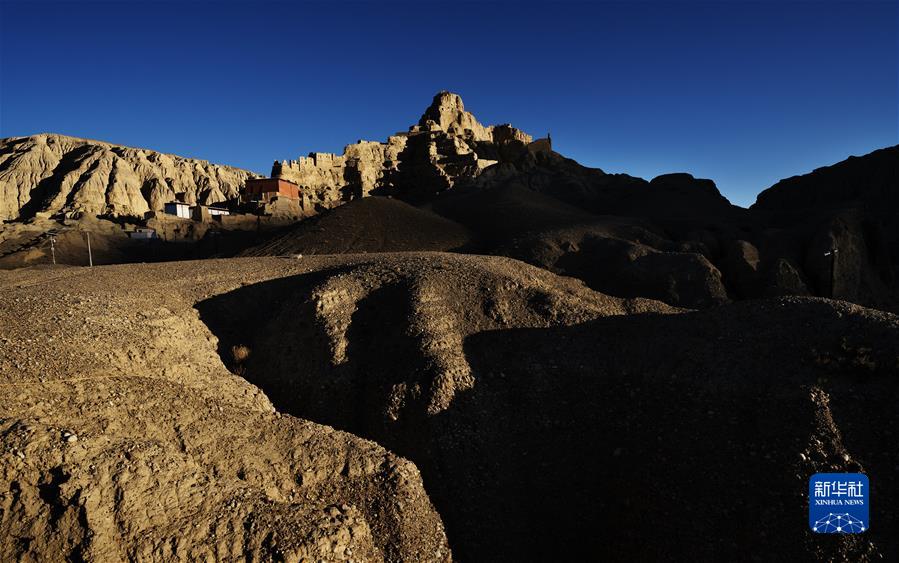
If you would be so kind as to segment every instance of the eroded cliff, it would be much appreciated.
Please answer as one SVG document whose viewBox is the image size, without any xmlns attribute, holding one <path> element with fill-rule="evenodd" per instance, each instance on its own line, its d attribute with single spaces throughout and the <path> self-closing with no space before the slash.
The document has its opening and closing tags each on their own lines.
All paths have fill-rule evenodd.
<svg viewBox="0 0 899 563">
<path fill-rule="evenodd" d="M 142 216 L 145 212 L 162 210 L 165 203 L 176 199 L 178 193 L 188 203 L 210 204 L 237 197 L 238 191 L 246 179 L 257 175 L 242 169 L 141 149 L 53 134 L 40 134 L 26 137 L 15 137 L 0 140 L 0 219 L 28 219 L 39 213 L 63 213 L 108 214 L 118 216 Z"/>
</svg>

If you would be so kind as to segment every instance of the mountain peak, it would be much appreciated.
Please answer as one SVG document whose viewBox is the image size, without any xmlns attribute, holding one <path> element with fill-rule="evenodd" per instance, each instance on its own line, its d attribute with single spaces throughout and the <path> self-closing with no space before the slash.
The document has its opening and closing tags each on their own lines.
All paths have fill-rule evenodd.
<svg viewBox="0 0 899 563">
<path fill-rule="evenodd" d="M 466 113 L 462 99 L 458 94 L 443 90 L 437 93 L 434 97 L 431 104 L 425 111 L 419 123 L 423 125 L 426 120 L 430 119 L 443 126 L 449 125 L 459 115 Z"/>
<path fill-rule="evenodd" d="M 482 125 L 470 112 L 466 111 L 462 99 L 458 94 L 447 91 L 440 91 L 434 97 L 431 104 L 425 111 L 418 123 L 419 127 L 441 130 L 451 134 L 467 137 L 471 137 L 475 140 L 489 140 L 491 135 L 488 128 Z"/>
</svg>

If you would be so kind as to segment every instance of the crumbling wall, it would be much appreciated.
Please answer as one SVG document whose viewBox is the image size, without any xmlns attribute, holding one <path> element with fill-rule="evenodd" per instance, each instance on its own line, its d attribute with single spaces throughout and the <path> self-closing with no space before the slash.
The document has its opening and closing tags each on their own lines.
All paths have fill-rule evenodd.
<svg viewBox="0 0 899 563">
<path fill-rule="evenodd" d="M 299 185 L 302 193 L 308 197 L 312 206 L 329 208 L 354 198 L 367 196 L 374 190 L 389 183 L 389 176 L 397 170 L 398 156 L 405 147 L 406 137 L 402 135 L 389 137 L 386 143 L 371 141 L 362 141 L 346 146 L 342 155 L 337 155 L 330 153 L 313 153 L 295 160 L 275 162 L 273 169 L 272 176 L 286 179 Z"/>
<path fill-rule="evenodd" d="M 275 162 L 271 175 L 297 183 L 316 209 L 330 208 L 355 198 L 364 197 L 376 191 L 413 200 L 426 199 L 462 181 L 476 177 L 486 168 L 511 155 L 520 155 L 532 140 L 531 136 L 507 124 L 484 126 L 467 110 L 458 94 L 439 92 L 416 125 L 410 127 L 408 132 L 390 136 L 386 142 L 360 141 L 345 147 L 343 154 L 313 153 L 295 160 Z"/>
</svg>

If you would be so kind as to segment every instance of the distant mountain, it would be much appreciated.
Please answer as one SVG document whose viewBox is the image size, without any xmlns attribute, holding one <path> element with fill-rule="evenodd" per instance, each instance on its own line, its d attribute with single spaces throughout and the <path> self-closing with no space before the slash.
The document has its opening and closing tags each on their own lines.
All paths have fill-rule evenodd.
<svg viewBox="0 0 899 563">
<path fill-rule="evenodd" d="M 769 227 L 768 247 L 773 251 L 792 252 L 805 275 L 813 293 L 895 310 L 899 301 L 895 265 L 899 263 L 899 145 L 874 151 L 861 157 L 853 156 L 837 164 L 817 169 L 810 173 L 785 179 L 760 193 L 751 210 L 758 220 Z"/>
<path fill-rule="evenodd" d="M 353 201 L 354 205 L 298 226 L 277 239 L 246 250 L 249 254 L 318 254 L 448 249 L 512 257 L 586 282 L 593 289 L 621 297 L 651 297 L 679 307 L 702 308 L 735 300 L 788 295 L 828 296 L 893 311 L 899 302 L 894 265 L 899 263 L 899 145 L 781 181 L 761 193 L 750 210 L 733 206 L 711 181 L 683 173 L 666 174 L 650 180 L 586 167 L 554 151 L 550 137 L 537 139 L 509 124 L 483 126 L 465 106 L 459 94 L 444 91 L 437 93 L 416 124 L 384 141 L 361 141 L 346 146 L 343 154 L 317 153 L 274 163 L 271 174 L 297 183 L 315 212 L 324 213 Z M 52 214 L 71 212 L 132 216 L 159 209 L 178 194 L 190 202 L 210 203 L 234 198 L 252 172 L 149 151 L 55 135 L 5 139 L 0 146 L 0 219 L 28 219 L 41 212 Z M 393 200 L 367 200 L 380 194 Z"/>
<path fill-rule="evenodd" d="M 458 94 L 438 92 L 416 125 L 382 143 L 361 142 L 347 147 L 343 155 L 314 154 L 298 160 L 274 164 L 273 175 L 282 175 L 313 191 L 322 210 L 362 196 L 384 194 L 423 207 L 467 228 L 472 236 L 468 250 L 517 258 L 553 271 L 582 279 L 594 289 L 621 297 L 649 297 L 682 307 L 706 307 L 731 300 L 787 295 L 820 295 L 888 309 L 895 308 L 896 294 L 892 264 L 899 263 L 897 223 L 889 219 L 895 214 L 896 149 L 887 149 L 777 184 L 762 195 L 750 211 L 731 204 L 711 181 L 684 173 L 666 174 L 650 180 L 586 167 L 554 151 L 550 138 L 536 140 L 510 125 L 484 127 L 465 107 Z M 303 248 L 306 253 L 352 252 L 365 238 L 380 239 L 379 251 L 404 250 L 413 239 L 421 249 L 429 236 L 407 225 L 402 236 L 391 238 L 377 235 L 383 227 L 376 213 L 346 212 L 289 235 L 290 245 L 279 244 L 253 249 L 259 253 L 278 253 L 285 248 Z M 350 215 L 356 219 L 352 245 L 343 240 L 344 223 Z M 357 212 L 386 206 L 361 206 Z M 838 248 L 836 261 L 826 252 Z"/>
<path fill-rule="evenodd" d="M 148 150 L 53 134 L 40 134 L 31 136 L 0 139 L 0 219 L 28 219 L 40 212 L 52 214 L 74 212 L 120 216 L 141 216 L 148 211 L 158 211 L 178 194 L 183 194 L 185 201 L 208 204 L 236 197 L 239 189 L 246 179 L 257 175 L 245 170 Z"/>
<path fill-rule="evenodd" d="M 899 211 L 899 145 L 874 151 L 861 157 L 852 156 L 836 164 L 816 169 L 811 173 L 784 179 L 759 194 L 752 209 L 783 217 L 811 211 L 832 210 L 850 208 L 861 208 L 876 215 L 896 215 Z"/>
</svg>

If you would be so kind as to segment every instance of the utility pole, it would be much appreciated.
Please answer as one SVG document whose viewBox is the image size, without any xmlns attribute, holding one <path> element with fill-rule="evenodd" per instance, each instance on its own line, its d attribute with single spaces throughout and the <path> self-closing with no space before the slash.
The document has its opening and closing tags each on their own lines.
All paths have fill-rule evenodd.
<svg viewBox="0 0 899 563">
<path fill-rule="evenodd" d="M 89 258 L 89 267 L 93 267 L 90 239 L 90 232 L 88 231 L 86 232 L 87 240 L 87 247 Z"/>
<path fill-rule="evenodd" d="M 835 276 L 835 267 L 836 257 L 838 253 L 838 249 L 835 247 L 829 251 L 824 253 L 824 257 L 831 256 L 830 269 L 831 293 L 831 298 L 835 298 L 835 287 L 836 283 Z"/>
<path fill-rule="evenodd" d="M 52 259 L 52 263 L 56 266 L 55 245 L 55 238 L 56 237 L 52 236 L 50 238 L 50 242 Z"/>
</svg>

